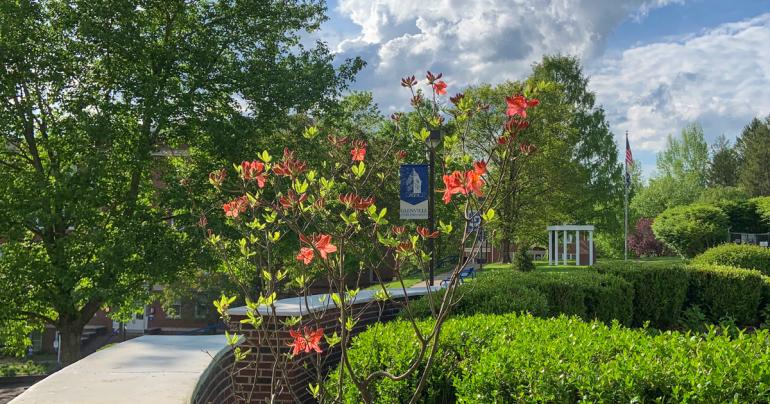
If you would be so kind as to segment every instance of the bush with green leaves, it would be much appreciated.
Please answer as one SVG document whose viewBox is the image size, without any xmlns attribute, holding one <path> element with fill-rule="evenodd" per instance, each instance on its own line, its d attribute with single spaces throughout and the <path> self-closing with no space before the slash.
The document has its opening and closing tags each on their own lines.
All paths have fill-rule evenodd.
<svg viewBox="0 0 770 404">
<path fill-rule="evenodd" d="M 750 202 L 755 208 L 762 220 L 765 225 L 770 227 L 770 196 L 766 196 L 762 197 L 751 198 Z"/>
<path fill-rule="evenodd" d="M 757 323 L 765 282 L 760 272 L 732 267 L 699 265 L 690 268 L 690 282 L 688 291 L 689 305 L 697 305 L 705 309 L 710 320 L 716 323 L 721 321 L 725 318 L 731 318 L 739 325 L 748 325 Z"/>
<path fill-rule="evenodd" d="M 726 241 L 728 233 L 728 218 L 722 210 L 713 206 L 701 204 L 671 207 L 656 217 L 652 227 L 656 238 L 662 241 L 673 250 L 683 257 L 691 258 L 709 248 Z"/>
<path fill-rule="evenodd" d="M 454 305 L 451 310 L 451 315 L 471 315 L 480 313 L 489 314 L 501 314 L 526 312 L 538 316 L 545 316 L 548 312 L 548 301 L 544 294 L 532 288 L 523 286 L 510 282 L 498 282 L 504 277 L 498 276 L 494 273 L 481 273 L 475 281 L 468 282 L 458 287 L 452 300 Z M 408 309 L 413 316 L 420 318 L 429 317 L 432 312 L 430 302 L 431 298 L 426 296 L 410 303 Z M 446 290 L 442 289 L 432 295 L 434 305 L 440 304 L 443 299 Z M 406 316 L 405 310 L 399 315 Z"/>
<path fill-rule="evenodd" d="M 18 362 L 0 363 L 0 377 L 7 377 L 31 375 L 42 375 L 48 373 L 48 369 L 46 366 L 30 361 Z"/>
<path fill-rule="evenodd" d="M 516 270 L 524 272 L 531 272 L 535 270 L 535 266 L 533 262 L 532 258 L 528 252 L 529 247 L 525 245 L 519 245 L 514 255 L 513 268 Z"/>
<path fill-rule="evenodd" d="M 763 247 L 755 245 L 726 243 L 709 249 L 704 252 L 693 259 L 693 264 L 700 265 L 723 265 L 736 267 L 746 269 L 753 269 L 758 270 L 766 275 L 770 275 L 770 248 Z"/>
<path fill-rule="evenodd" d="M 640 326 L 647 322 L 654 327 L 664 329 L 677 325 L 686 301 L 689 281 L 689 272 L 684 264 L 665 262 L 647 262 L 599 261 L 595 266 L 600 273 L 608 273 L 621 277 L 632 284 L 634 289 L 633 298 L 633 325 Z"/>
<path fill-rule="evenodd" d="M 525 311 L 537 315 L 557 316 L 561 314 L 577 315 L 587 320 L 598 319 L 609 323 L 616 319 L 623 324 L 630 325 L 632 317 L 632 305 L 633 289 L 630 283 L 618 277 L 587 270 L 579 270 L 564 272 L 522 272 L 510 270 L 499 270 L 479 274 L 476 280 L 467 282 L 458 288 L 456 293 L 462 298 L 452 312 L 456 315 L 467 315 L 479 313 L 499 314 Z M 430 308 L 428 299 L 424 299 L 412 308 L 412 313 L 417 316 L 430 316 Z M 443 295 L 439 292 L 434 299 Z"/>
<path fill-rule="evenodd" d="M 586 323 L 576 318 L 563 316 L 555 319 L 545 319 L 509 314 L 505 315 L 483 315 L 450 319 L 444 324 L 435 365 L 426 377 L 428 385 L 420 401 L 430 403 L 461 402 L 736 402 L 767 402 L 770 398 L 770 352 L 767 348 L 770 331 L 760 330 L 751 334 L 739 333 L 730 336 L 712 329 L 703 336 L 674 332 L 656 333 L 649 330 L 626 329 L 617 324 L 610 326 L 597 322 Z M 386 369 L 394 375 L 403 372 L 417 349 L 413 342 L 411 324 L 399 321 L 374 326 L 354 339 L 349 355 L 351 367 L 362 370 Z M 369 389 L 375 403 L 404 402 L 418 381 L 416 376 L 409 376 L 397 381 L 379 377 Z M 343 398 L 347 402 L 358 402 L 359 398 L 352 382 L 346 379 Z M 338 372 L 331 372 L 329 387 L 334 385 Z M 427 330 L 431 324 L 429 320 L 419 325 Z"/>
</svg>

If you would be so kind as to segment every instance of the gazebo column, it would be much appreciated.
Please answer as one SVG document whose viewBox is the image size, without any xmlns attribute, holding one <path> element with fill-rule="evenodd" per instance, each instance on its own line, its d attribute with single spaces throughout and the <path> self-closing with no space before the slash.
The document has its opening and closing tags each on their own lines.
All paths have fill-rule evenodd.
<svg viewBox="0 0 770 404">
<path fill-rule="evenodd" d="M 576 266 L 580 266 L 580 231 L 576 229 L 575 234 L 575 246 Z"/>
<path fill-rule="evenodd" d="M 567 265 L 568 251 L 567 252 L 568 242 L 567 232 L 565 229 L 563 232 L 563 254 L 562 256 L 564 265 Z"/>
<path fill-rule="evenodd" d="M 589 229 L 589 265 L 593 266 L 594 262 L 594 254 L 593 235 L 593 231 Z"/>
<path fill-rule="evenodd" d="M 552 245 L 553 245 L 552 241 L 553 232 L 549 230 L 548 233 L 548 262 L 549 266 L 554 264 L 552 262 L 553 260 L 553 252 Z"/>
</svg>

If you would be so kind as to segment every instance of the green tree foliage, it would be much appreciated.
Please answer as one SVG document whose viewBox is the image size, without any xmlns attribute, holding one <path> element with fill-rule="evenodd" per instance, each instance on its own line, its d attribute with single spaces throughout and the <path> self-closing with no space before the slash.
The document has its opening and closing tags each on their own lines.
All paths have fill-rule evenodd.
<svg viewBox="0 0 770 404">
<path fill-rule="evenodd" d="M 770 115 L 763 120 L 763 121 L 755 118 L 744 129 L 737 141 L 736 146 L 741 157 L 739 180 L 740 184 L 753 196 L 761 196 L 770 195 Z"/>
<path fill-rule="evenodd" d="M 152 284 L 169 282 L 191 266 L 191 252 L 197 249 L 191 230 L 196 219 L 176 201 L 179 181 L 196 163 L 248 152 L 250 145 L 262 141 L 260 134 L 277 126 L 291 112 L 323 107 L 335 96 L 361 63 L 356 61 L 332 68 L 331 55 L 322 43 L 308 49 L 299 43 L 299 33 L 316 29 L 325 17 L 323 4 L 300 1 L 151 1 L 140 4 L 127 0 L 67 1 L 3 2 L 0 6 L 0 190 L 0 239 L 5 240 L 0 268 L 0 322 L 55 325 L 62 335 L 62 361 L 67 364 L 79 359 L 81 329 L 101 306 L 131 310 L 146 301 Z M 156 157 L 171 149 L 189 149 L 191 157 Z"/>
<path fill-rule="evenodd" d="M 604 231 L 622 231 L 622 211 L 618 217 L 617 208 L 622 202 L 621 167 L 617 160 L 617 148 L 601 107 L 596 105 L 594 94 L 588 90 L 588 79 L 583 75 L 579 61 L 571 57 L 555 56 L 545 58 L 533 68 L 533 74 L 523 83 L 504 83 L 494 87 L 486 85 L 466 89 L 466 95 L 490 104 L 489 118 L 479 120 L 473 141 L 479 150 L 487 149 L 502 127 L 503 121 L 490 118 L 505 105 L 500 103 L 501 96 L 530 91 L 539 99 L 541 104 L 532 114 L 530 122 L 532 128 L 523 141 L 537 146 L 537 152 L 512 165 L 505 179 L 499 185 L 503 199 L 496 234 L 502 245 L 504 259 L 510 260 L 510 248 L 516 239 L 543 240 L 543 229 L 548 222 L 567 221 L 595 224 Z"/>
<path fill-rule="evenodd" d="M 728 218 L 723 211 L 715 206 L 694 204 L 669 208 L 657 216 L 653 224 L 653 230 L 657 239 L 661 240 L 673 250 L 683 257 L 691 258 L 709 248 L 725 241 L 727 237 L 728 225 Z"/>
<path fill-rule="evenodd" d="M 709 163 L 707 182 L 710 187 L 715 186 L 732 187 L 737 186 L 739 169 L 739 155 L 735 148 L 732 147 L 724 135 L 720 135 L 712 146 L 711 159 Z"/>
<path fill-rule="evenodd" d="M 651 218 L 656 216 L 666 209 L 675 206 L 689 204 L 695 202 L 706 186 L 709 161 L 708 148 L 702 129 L 698 124 L 691 124 L 682 129 L 680 137 L 668 136 L 666 148 L 658 154 L 656 165 L 658 176 L 650 180 L 648 186 L 640 190 L 631 200 L 630 206 L 636 216 Z"/>
</svg>

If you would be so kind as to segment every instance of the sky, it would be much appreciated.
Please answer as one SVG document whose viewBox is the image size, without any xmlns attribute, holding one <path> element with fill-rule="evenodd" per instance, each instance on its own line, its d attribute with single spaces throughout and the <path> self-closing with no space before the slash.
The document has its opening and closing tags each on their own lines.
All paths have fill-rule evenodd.
<svg viewBox="0 0 770 404">
<path fill-rule="evenodd" d="M 626 130 L 634 156 L 646 178 L 654 174 L 655 154 L 662 149 L 669 134 L 678 134 L 690 122 L 700 122 L 709 143 L 722 134 L 732 141 L 753 117 L 770 115 L 770 0 L 372 0 L 328 0 L 328 20 L 314 36 L 327 42 L 339 60 L 360 55 L 368 65 L 358 76 L 352 89 L 371 91 L 383 114 L 407 109 L 408 97 L 399 85 L 400 78 L 412 74 L 423 78 L 426 70 L 444 73 L 451 95 L 469 84 L 524 79 L 543 55 L 560 54 L 575 55 L 581 59 L 591 89 L 604 109 L 617 143 L 623 145 Z"/>
</svg>

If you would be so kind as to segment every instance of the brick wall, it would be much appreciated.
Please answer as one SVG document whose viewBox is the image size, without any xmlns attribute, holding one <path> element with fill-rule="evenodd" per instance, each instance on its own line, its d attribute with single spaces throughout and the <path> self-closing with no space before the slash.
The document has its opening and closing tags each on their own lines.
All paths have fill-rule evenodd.
<svg viewBox="0 0 770 404">
<path fill-rule="evenodd" d="M 193 400 L 197 404 L 243 402 L 235 399 L 235 394 L 243 397 L 250 396 L 249 403 L 264 402 L 270 398 L 271 380 L 274 362 L 270 348 L 265 346 L 260 347 L 258 333 L 252 326 L 239 323 L 243 316 L 232 316 L 231 330 L 235 330 L 245 337 L 241 345 L 242 349 L 252 349 L 252 353 L 246 361 L 254 364 L 248 368 L 236 371 L 232 377 L 233 357 L 232 352 L 219 358 L 211 367 L 211 371 L 202 377 Z M 315 361 L 315 354 L 300 354 L 288 362 L 285 372 L 279 369 L 276 377 L 282 380 L 285 373 L 289 385 L 276 392 L 275 403 L 315 403 L 308 389 L 309 382 L 315 382 L 316 367 L 308 361 Z M 371 324 L 380 321 L 388 321 L 394 318 L 399 310 L 395 303 L 378 304 L 375 301 L 353 305 L 353 314 L 361 317 L 350 334 L 355 335 L 363 331 Z M 312 324 L 311 328 L 323 327 L 325 335 L 340 333 L 339 312 L 336 308 L 327 310 L 316 324 Z M 321 368 L 324 373 L 335 368 L 340 359 L 340 351 L 337 347 L 330 349 L 323 343 L 324 352 L 321 356 Z M 280 354 L 290 352 L 289 344 L 292 340 L 285 327 L 278 330 Z M 279 322 L 286 317 L 278 317 Z M 234 383 L 230 380 L 234 375 Z"/>
</svg>

